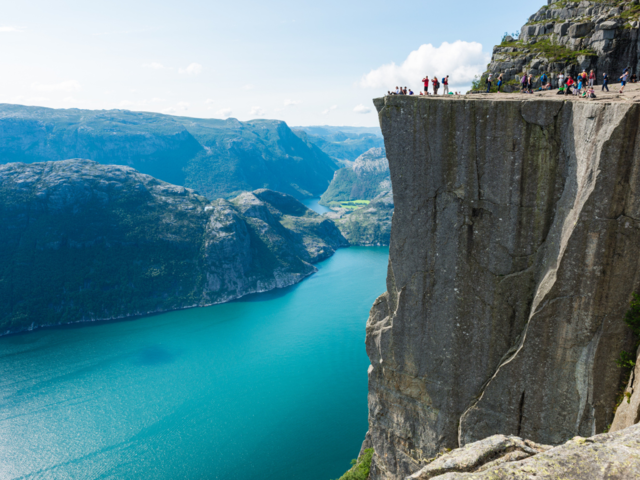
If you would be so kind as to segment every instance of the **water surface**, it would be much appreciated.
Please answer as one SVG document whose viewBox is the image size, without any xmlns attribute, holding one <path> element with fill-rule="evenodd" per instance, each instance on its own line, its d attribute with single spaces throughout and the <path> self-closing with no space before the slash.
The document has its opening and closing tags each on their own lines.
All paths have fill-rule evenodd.
<svg viewBox="0 0 640 480">
<path fill-rule="evenodd" d="M 318 198 L 313 198 L 311 199 L 306 199 L 301 201 L 306 207 L 320 214 L 331 212 L 331 209 L 321 205 L 318 203 L 320 199 Z"/>
<path fill-rule="evenodd" d="M 318 265 L 320 271 L 296 286 L 218 306 L 174 312 L 130 321 L 59 328 L 0 338 L 0 478 L 7 479 L 252 479 L 329 480 L 343 473 L 357 453 L 367 427 L 367 359 L 364 347 L 364 327 L 371 303 L 385 288 L 388 248 L 352 248 L 340 250 L 330 259 Z"/>
</svg>

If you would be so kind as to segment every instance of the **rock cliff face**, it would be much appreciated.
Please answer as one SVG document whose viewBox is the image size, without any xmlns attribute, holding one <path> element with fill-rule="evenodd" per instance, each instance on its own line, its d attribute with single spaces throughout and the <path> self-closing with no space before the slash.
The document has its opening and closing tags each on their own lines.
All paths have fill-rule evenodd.
<svg viewBox="0 0 640 480">
<path fill-rule="evenodd" d="M 621 372 L 615 361 L 622 350 L 631 350 L 633 341 L 622 319 L 640 279 L 640 178 L 639 105 L 630 103 L 578 102 L 551 99 L 527 100 L 397 97 L 375 99 L 390 167 L 395 202 L 386 293 L 375 301 L 367 326 L 366 345 L 371 364 L 369 371 L 369 431 L 365 443 L 375 448 L 371 479 L 400 479 L 417 471 L 443 448 L 455 448 L 496 434 L 515 435 L 543 444 L 560 444 L 576 435 L 589 436 L 603 431 L 611 423 Z"/>
<path fill-rule="evenodd" d="M 530 17 L 528 21 L 522 28 L 518 40 L 508 37 L 494 49 L 488 71 L 496 75 L 502 72 L 505 82 L 513 81 L 512 89 L 518 87 L 515 77 L 523 72 L 531 73 L 536 76 L 544 72 L 555 74 L 560 72 L 576 74 L 584 70 L 594 70 L 600 84 L 604 72 L 608 73 L 611 82 L 619 83 L 618 79 L 625 67 L 629 67 L 637 74 L 640 59 L 638 52 L 640 7 L 634 1 L 619 1 L 599 2 L 583 0 L 579 2 L 565 1 L 550 2 Z"/>
<path fill-rule="evenodd" d="M 68 160 L 33 164 L 15 163 L 0 165 L 0 334 L 14 332 L 47 325 L 118 318 L 224 302 L 249 294 L 292 285 L 315 271 L 313 263 L 329 257 L 336 248 L 349 245 L 333 223 L 308 209 L 292 197 L 265 189 L 244 194 L 230 202 L 225 200 L 210 201 L 189 189 L 163 182 L 125 166 L 103 165 L 87 160 Z"/>
</svg>

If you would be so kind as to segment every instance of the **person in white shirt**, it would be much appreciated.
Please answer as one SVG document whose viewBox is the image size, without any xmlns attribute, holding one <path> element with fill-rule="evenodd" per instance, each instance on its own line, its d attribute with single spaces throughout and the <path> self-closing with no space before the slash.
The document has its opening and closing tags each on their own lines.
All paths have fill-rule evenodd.
<svg viewBox="0 0 640 480">
<path fill-rule="evenodd" d="M 558 76 L 558 89 L 563 88 L 564 84 L 564 76 L 562 72 L 560 72 Z"/>
</svg>

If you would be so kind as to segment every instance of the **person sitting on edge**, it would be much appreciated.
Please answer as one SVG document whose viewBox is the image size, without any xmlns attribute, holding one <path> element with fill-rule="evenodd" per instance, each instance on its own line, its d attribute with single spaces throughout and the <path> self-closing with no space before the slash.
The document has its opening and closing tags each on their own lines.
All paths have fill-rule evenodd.
<svg viewBox="0 0 640 480">
<path fill-rule="evenodd" d="M 637 77 L 635 73 L 631 76 L 631 83 L 636 83 L 637 81 Z"/>
<path fill-rule="evenodd" d="M 596 98 L 595 92 L 593 86 L 590 86 L 587 92 L 587 98 Z"/>
<path fill-rule="evenodd" d="M 414 93 L 410 88 L 409 91 L 408 95 L 414 95 Z"/>
<path fill-rule="evenodd" d="M 424 85 L 424 90 L 425 94 L 427 94 L 429 85 L 429 78 L 427 74 L 422 80 L 422 81 Z"/>
<path fill-rule="evenodd" d="M 620 77 L 621 81 L 621 87 L 619 93 L 622 94 L 628 78 L 628 69 L 627 67 L 624 71 L 622 76 Z"/>
<path fill-rule="evenodd" d="M 396 86 L 396 90 L 395 93 L 396 95 L 400 94 L 400 91 L 398 86 Z"/>
<path fill-rule="evenodd" d="M 565 95 L 568 95 L 572 93 L 572 88 L 574 84 L 574 81 L 571 75 L 567 75 L 567 77 L 565 83 L 565 92 L 564 90 Z"/>
</svg>

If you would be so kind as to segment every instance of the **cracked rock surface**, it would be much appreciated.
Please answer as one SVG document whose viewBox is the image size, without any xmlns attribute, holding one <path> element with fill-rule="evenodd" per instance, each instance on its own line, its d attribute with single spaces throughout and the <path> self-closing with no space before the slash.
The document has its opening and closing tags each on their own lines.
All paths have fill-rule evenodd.
<svg viewBox="0 0 640 480">
<path fill-rule="evenodd" d="M 640 477 L 640 426 L 636 425 L 615 433 L 603 434 L 588 438 L 576 437 L 557 447 L 538 445 L 520 438 L 497 435 L 468 445 L 441 456 L 425 467 L 407 478 L 407 480 L 528 480 L 534 478 L 538 480 L 586 480 L 630 480 Z"/>
<path fill-rule="evenodd" d="M 393 182 L 394 211 L 386 292 L 373 305 L 367 325 L 366 345 L 369 358 L 369 442 L 375 448 L 371 479 L 401 479 L 423 468 L 441 449 L 456 448 L 497 434 L 518 436 L 542 444 L 558 445 L 577 435 L 588 437 L 602 431 L 610 424 L 621 374 L 615 358 L 634 343 L 622 319 L 640 275 L 640 204 L 639 105 L 632 103 L 580 102 L 539 99 L 527 101 L 505 96 L 447 99 L 392 96 L 376 100 Z"/>
</svg>

